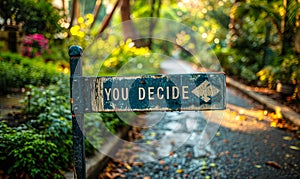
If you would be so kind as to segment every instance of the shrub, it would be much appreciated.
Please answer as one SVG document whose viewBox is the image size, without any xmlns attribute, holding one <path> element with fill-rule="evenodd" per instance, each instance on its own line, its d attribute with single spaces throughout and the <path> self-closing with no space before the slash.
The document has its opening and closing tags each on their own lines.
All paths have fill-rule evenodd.
<svg viewBox="0 0 300 179">
<path fill-rule="evenodd" d="M 50 1 L 46 0 L 1 0 L 0 3 L 1 8 L 0 11 L 0 15 L 3 19 L 3 22 L 0 22 L 0 25 L 10 22 L 11 24 L 15 22 L 17 25 L 22 24 L 22 28 L 25 34 L 31 34 L 38 33 L 46 35 L 47 38 L 51 37 L 55 34 L 61 32 L 63 29 L 59 23 L 62 18 L 60 11 L 56 8 L 54 8 Z"/>
<path fill-rule="evenodd" d="M 5 87 L 0 89 L 0 92 L 8 93 L 12 88 L 21 88 L 25 87 L 25 85 L 29 84 L 37 86 L 46 85 L 57 82 L 59 79 L 63 78 L 62 71 L 60 71 L 58 64 L 52 63 L 45 63 L 42 59 L 38 58 L 29 59 L 25 57 L 21 57 L 20 55 L 9 53 L 1 53 L 0 56 L 0 86 Z"/>
<path fill-rule="evenodd" d="M 274 87 L 276 83 L 280 81 L 281 82 L 295 85 L 300 83 L 300 65 L 298 57 L 293 55 L 286 55 L 288 56 L 279 57 L 279 60 L 275 61 L 278 63 L 277 61 L 281 62 L 278 64 L 269 65 L 265 67 L 257 73 L 257 75 L 262 83 L 264 84 L 268 84 L 269 87 Z"/>
<path fill-rule="evenodd" d="M 60 80 L 57 84 L 42 88 L 31 86 L 28 87 L 30 91 L 30 95 L 27 96 L 24 102 L 26 103 L 24 111 L 29 121 L 21 126 L 14 128 L 8 126 L 2 121 L 0 131 L 1 135 L 0 154 L 0 163 L 5 163 L 5 165 L 0 165 L 1 170 L 2 169 L 12 176 L 19 177 L 26 174 L 34 178 L 58 178 L 62 177 L 61 170 L 66 170 L 70 168 L 72 164 L 73 154 L 72 129 L 70 107 L 68 97 L 68 85 L 67 80 Z"/>
<path fill-rule="evenodd" d="M 69 84 L 67 78 L 63 78 L 56 83 L 43 88 L 29 85 L 27 95 L 24 100 L 25 106 L 23 110 L 27 118 L 27 122 L 17 127 L 10 127 L 4 122 L 0 120 L 0 169 L 13 178 L 20 178 L 27 175 L 33 178 L 63 178 L 63 171 L 68 170 L 72 167 L 73 155 L 72 126 L 69 99 Z M 102 113 L 96 117 L 92 116 L 86 120 L 87 125 L 94 125 L 102 121 L 111 132 L 115 132 L 119 128 L 125 124 L 119 119 L 115 113 Z M 86 140 L 86 156 L 92 155 L 95 150 L 94 146 Z M 95 140 L 101 145 L 104 139 L 97 138 Z M 104 126 L 100 126 L 97 131 L 104 129 Z"/>
<path fill-rule="evenodd" d="M 23 38 L 23 42 L 22 55 L 27 57 L 30 58 L 41 56 L 43 53 L 47 52 L 48 48 L 48 39 L 46 38 L 41 34 L 32 34 L 28 35 Z"/>
<path fill-rule="evenodd" d="M 62 154 L 67 154 L 68 152 L 61 153 L 58 146 L 53 142 L 46 139 L 46 136 L 38 133 L 33 129 L 28 129 L 20 127 L 13 129 L 9 127 L 4 123 L 0 122 L 1 137 L 0 154 L 0 160 L 2 164 L 0 167 L 4 169 L 9 174 L 14 177 L 19 178 L 28 175 L 33 178 L 62 178 L 62 175 L 59 170 L 62 168 L 60 164 Z"/>
</svg>

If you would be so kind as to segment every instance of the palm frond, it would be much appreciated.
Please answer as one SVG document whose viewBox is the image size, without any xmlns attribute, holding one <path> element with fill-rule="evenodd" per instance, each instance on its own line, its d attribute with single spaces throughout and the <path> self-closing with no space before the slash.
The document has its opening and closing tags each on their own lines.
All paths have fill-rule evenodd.
<svg viewBox="0 0 300 179">
<path fill-rule="evenodd" d="M 287 9 L 288 23 L 291 23 L 289 24 L 294 25 L 296 22 L 296 17 L 299 13 L 300 7 L 300 2 L 299 4 L 297 0 L 292 0 L 290 1 L 289 1 Z"/>
</svg>

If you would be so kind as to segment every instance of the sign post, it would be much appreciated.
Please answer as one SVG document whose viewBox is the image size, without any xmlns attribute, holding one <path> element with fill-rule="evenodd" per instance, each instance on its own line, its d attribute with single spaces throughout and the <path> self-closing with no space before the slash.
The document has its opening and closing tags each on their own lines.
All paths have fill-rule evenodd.
<svg viewBox="0 0 300 179">
<path fill-rule="evenodd" d="M 81 84 L 80 84 L 82 73 L 82 62 L 81 58 L 82 54 L 82 48 L 78 46 L 73 46 L 69 48 L 70 64 L 70 101 L 71 105 L 72 125 L 73 139 L 74 161 L 75 169 L 74 174 L 74 178 L 83 179 L 87 178 L 86 177 L 85 152 L 84 135 L 84 115 L 81 109 L 81 105 L 83 98 L 81 90 L 79 90 Z"/>
<path fill-rule="evenodd" d="M 70 80 L 71 86 L 71 103 L 74 143 L 74 154 L 75 170 L 77 178 L 86 178 L 84 147 L 84 132 L 83 128 L 84 122 L 84 113 L 107 112 L 116 112 L 121 111 L 125 112 L 134 111 L 188 111 L 211 110 L 221 110 L 225 109 L 225 101 L 226 86 L 224 73 L 215 72 L 205 73 L 182 74 L 162 75 L 124 76 L 126 77 L 86 77 L 82 76 L 82 64 L 81 60 L 82 50 L 79 46 L 72 46 L 69 50 L 71 74 Z"/>
</svg>

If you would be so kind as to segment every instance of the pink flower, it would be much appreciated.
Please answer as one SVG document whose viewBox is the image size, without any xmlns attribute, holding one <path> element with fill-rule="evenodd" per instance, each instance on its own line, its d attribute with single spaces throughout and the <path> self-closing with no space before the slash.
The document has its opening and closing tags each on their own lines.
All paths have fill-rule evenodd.
<svg viewBox="0 0 300 179">
<path fill-rule="evenodd" d="M 48 50 L 49 46 L 48 47 L 48 42 L 49 42 L 47 38 L 46 38 L 41 34 L 30 34 L 26 36 L 25 36 L 23 40 L 23 44 L 22 53 L 23 56 L 27 56 L 31 58 L 38 56 L 40 56 L 45 52 Z"/>
</svg>

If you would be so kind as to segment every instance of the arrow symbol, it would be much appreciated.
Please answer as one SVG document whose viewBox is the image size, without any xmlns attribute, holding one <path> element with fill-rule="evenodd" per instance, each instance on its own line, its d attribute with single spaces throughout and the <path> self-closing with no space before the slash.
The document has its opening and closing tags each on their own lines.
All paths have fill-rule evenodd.
<svg viewBox="0 0 300 179">
<path fill-rule="evenodd" d="M 198 86 L 194 89 L 192 91 L 193 95 L 194 94 L 198 97 L 200 97 L 203 101 L 208 102 L 211 98 L 212 97 L 219 93 L 220 90 L 215 87 L 211 85 L 210 84 L 206 79 L 205 81 Z"/>
</svg>

